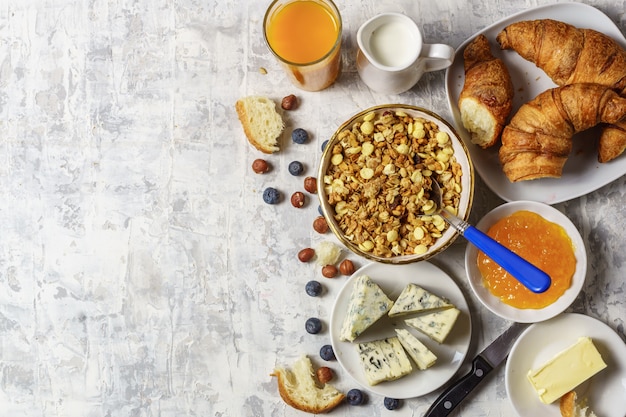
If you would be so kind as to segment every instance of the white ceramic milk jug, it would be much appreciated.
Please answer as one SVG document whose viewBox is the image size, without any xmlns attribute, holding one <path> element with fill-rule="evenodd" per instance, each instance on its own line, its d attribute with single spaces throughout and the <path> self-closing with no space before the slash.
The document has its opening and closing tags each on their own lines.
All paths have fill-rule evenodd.
<svg viewBox="0 0 626 417">
<path fill-rule="evenodd" d="M 389 94 L 397 94 L 407 91 L 415 85 L 424 73 L 444 69 L 452 64 L 454 57 L 454 50 L 451 46 L 443 44 L 424 44 L 420 29 L 412 19 L 405 15 L 398 13 L 383 13 L 368 20 L 358 29 L 357 36 L 358 49 L 357 56 L 357 69 L 361 78 L 369 88 L 377 92 Z"/>
</svg>

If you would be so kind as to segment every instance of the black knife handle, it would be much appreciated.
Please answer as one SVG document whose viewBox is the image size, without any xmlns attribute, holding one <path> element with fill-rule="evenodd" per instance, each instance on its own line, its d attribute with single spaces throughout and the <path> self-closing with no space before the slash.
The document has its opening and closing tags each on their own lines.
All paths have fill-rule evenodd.
<svg viewBox="0 0 626 417">
<path fill-rule="evenodd" d="M 435 401 L 426 413 L 424 417 L 443 417 L 448 416 L 453 409 L 467 396 L 470 391 L 478 385 L 493 368 L 487 361 L 478 355 L 472 362 L 472 369 L 468 374 L 463 377 L 456 383 L 447 388 Z"/>
</svg>

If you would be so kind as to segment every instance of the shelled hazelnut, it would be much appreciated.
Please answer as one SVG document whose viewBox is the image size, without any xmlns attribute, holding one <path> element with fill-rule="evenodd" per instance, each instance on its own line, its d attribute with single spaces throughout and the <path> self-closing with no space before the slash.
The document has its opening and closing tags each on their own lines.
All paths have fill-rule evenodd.
<svg viewBox="0 0 626 417">
<path fill-rule="evenodd" d="M 296 208 L 300 208 L 304 206 L 305 202 L 305 195 L 301 192 L 296 192 L 292 194 L 291 199 L 291 204 Z"/>
<path fill-rule="evenodd" d="M 322 275 L 327 278 L 332 278 L 336 277 L 338 273 L 338 268 L 334 265 L 325 265 L 322 269 Z"/>
<path fill-rule="evenodd" d="M 294 109 L 297 105 L 297 97 L 292 94 L 287 96 L 282 99 L 281 104 L 282 109 L 286 110 L 290 110 Z"/>
<path fill-rule="evenodd" d="M 316 373 L 318 379 L 321 384 L 324 384 L 332 380 L 334 376 L 333 373 L 332 369 L 328 367 L 319 367 Z"/>
<path fill-rule="evenodd" d="M 315 255 L 315 250 L 312 248 L 306 248 L 299 251 L 297 256 L 298 258 L 301 262 L 309 262 Z"/>
<path fill-rule="evenodd" d="M 341 263 L 339 267 L 340 272 L 344 275 L 351 275 L 355 272 L 355 268 L 353 263 L 350 259 L 346 259 L 341 262 Z"/>
<path fill-rule="evenodd" d="M 319 216 L 314 220 L 313 225 L 314 230 L 321 234 L 324 234 L 328 232 L 329 228 L 328 224 L 326 220 L 323 216 Z"/>
<path fill-rule="evenodd" d="M 261 174 L 265 173 L 269 171 L 270 167 L 269 163 L 263 159 L 255 159 L 252 164 L 252 169 L 255 173 L 260 174 Z"/>
<path fill-rule="evenodd" d="M 309 176 L 304 179 L 304 189 L 308 192 L 312 194 L 318 193 L 317 192 L 317 179 L 314 177 Z"/>
</svg>

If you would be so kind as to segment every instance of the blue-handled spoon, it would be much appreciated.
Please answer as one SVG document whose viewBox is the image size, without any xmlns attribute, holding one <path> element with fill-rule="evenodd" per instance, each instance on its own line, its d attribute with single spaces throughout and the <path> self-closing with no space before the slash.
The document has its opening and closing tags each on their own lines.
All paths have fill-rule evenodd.
<svg viewBox="0 0 626 417">
<path fill-rule="evenodd" d="M 546 291 L 551 285 L 551 279 L 549 275 L 529 262 L 470 224 L 451 213 L 443 207 L 442 202 L 441 189 L 437 181 L 431 178 L 432 182 L 430 195 L 430 199 L 436 206 L 433 214 L 438 214 L 452 227 L 483 252 L 531 291 L 535 293 L 541 293 Z"/>
</svg>

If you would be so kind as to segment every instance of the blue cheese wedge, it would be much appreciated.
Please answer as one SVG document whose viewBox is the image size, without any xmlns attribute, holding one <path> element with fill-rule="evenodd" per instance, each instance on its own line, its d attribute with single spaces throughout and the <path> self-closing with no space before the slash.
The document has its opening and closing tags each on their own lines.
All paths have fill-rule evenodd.
<svg viewBox="0 0 626 417">
<path fill-rule="evenodd" d="M 438 296 L 413 283 L 406 286 L 398 297 L 388 315 L 391 317 L 400 316 L 418 312 L 424 312 L 437 309 L 455 307 L 446 299 Z"/>
<path fill-rule="evenodd" d="M 413 318 L 404 321 L 407 325 L 420 331 L 439 343 L 443 343 L 452 329 L 460 313 L 460 311 L 455 307 L 450 308 L 426 314 Z"/>
<path fill-rule="evenodd" d="M 400 342 L 404 349 L 413 360 L 420 370 L 424 370 L 434 365 L 437 359 L 436 355 L 429 350 L 424 344 L 406 329 L 394 329 Z"/>
<path fill-rule="evenodd" d="M 352 292 L 348 304 L 348 308 L 342 326 L 340 334 L 340 340 L 352 342 L 368 328 L 389 311 L 393 305 L 393 301 L 388 298 L 379 286 L 375 283 L 367 275 L 363 275 L 356 278 Z"/>
<path fill-rule="evenodd" d="M 385 339 L 361 343 L 357 345 L 360 358 L 363 365 L 367 381 L 371 386 L 376 385 L 382 382 L 395 380 L 411 373 L 413 369 L 409 359 L 400 342 L 397 336 Z"/>
<path fill-rule="evenodd" d="M 580 337 L 577 342 L 560 352 L 547 362 L 538 368 L 529 371 L 527 377 L 543 403 L 550 404 L 588 379 L 603 369 L 607 366 L 593 343 L 592 339 L 588 337 Z"/>
</svg>

